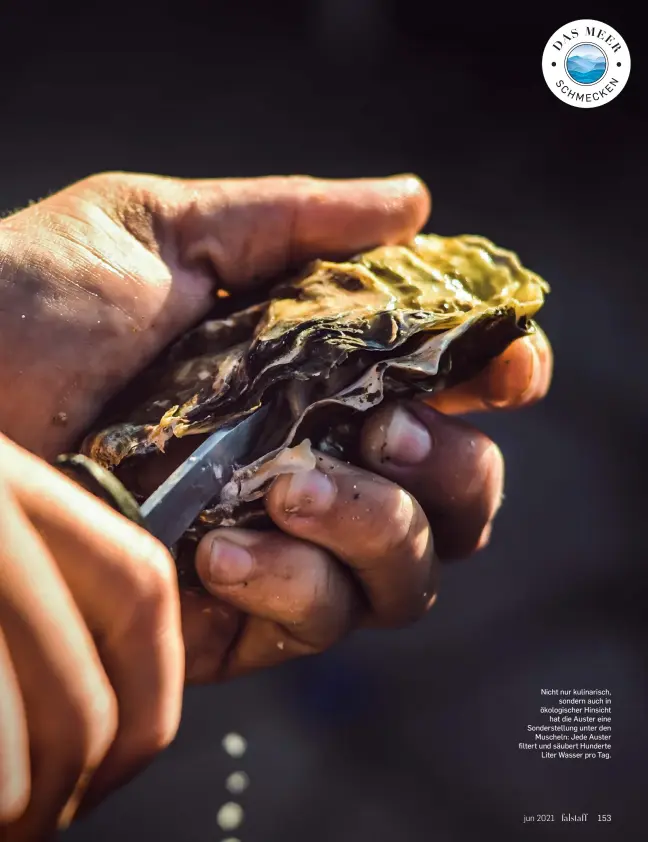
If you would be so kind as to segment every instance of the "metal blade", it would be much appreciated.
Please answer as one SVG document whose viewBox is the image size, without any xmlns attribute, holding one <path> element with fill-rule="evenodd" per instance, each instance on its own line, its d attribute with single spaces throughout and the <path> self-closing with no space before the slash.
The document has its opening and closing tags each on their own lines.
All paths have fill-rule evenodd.
<svg viewBox="0 0 648 842">
<path fill-rule="evenodd" d="M 236 463 L 248 453 L 267 419 L 269 409 L 266 405 L 232 427 L 218 430 L 169 476 L 165 482 L 143 503 L 140 509 L 148 530 L 168 547 L 172 547 L 211 500 L 218 495 L 223 487 L 230 479 Z"/>
</svg>

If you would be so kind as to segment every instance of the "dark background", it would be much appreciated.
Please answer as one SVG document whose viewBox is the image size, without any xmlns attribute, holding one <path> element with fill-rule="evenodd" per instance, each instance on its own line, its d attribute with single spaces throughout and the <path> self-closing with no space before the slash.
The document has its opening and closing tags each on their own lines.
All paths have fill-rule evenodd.
<svg viewBox="0 0 648 842">
<path fill-rule="evenodd" d="M 515 12 L 430 4 L 420 9 L 399 0 L 321 0 L 317 2 L 151 4 L 148 10 L 76 1 L 63 4 L 3 2 L 0 6 L 0 210 L 16 208 L 95 171 L 118 169 L 197 177 L 305 173 L 322 176 L 371 176 L 414 170 L 430 184 L 435 206 L 429 229 L 443 234 L 480 233 L 513 250 L 553 285 L 541 322 L 555 345 L 556 365 L 554 387 L 544 404 L 518 413 L 478 418 L 478 423 L 498 441 L 507 459 L 507 495 L 489 548 L 478 557 L 446 569 L 437 606 L 421 624 L 402 632 L 360 635 L 325 655 L 222 686 L 189 691 L 178 741 L 144 774 L 62 838 L 68 842 L 87 840 L 221 840 L 216 818 L 227 772 L 242 767 L 250 776 L 245 823 L 236 834 L 243 842 L 470 842 L 484 838 L 639 842 L 648 838 L 646 686 L 646 471 L 648 467 L 645 289 L 648 118 L 638 21 L 615 6 L 561 6 L 554 16 L 520 4 Z M 633 71 L 620 97 L 599 109 L 581 110 L 560 103 L 544 84 L 540 64 L 543 46 L 556 27 L 587 14 L 620 30 L 632 52 Z M 527 722 L 537 721 L 541 687 L 608 687 L 613 695 L 613 760 L 554 763 L 517 750 Z M 589 825 L 521 826 L 522 813 L 590 812 Z M 231 729 L 245 734 L 250 746 L 243 761 L 231 761 L 220 748 L 221 737 Z M 612 813 L 612 825 L 596 824 L 597 813 Z"/>
</svg>

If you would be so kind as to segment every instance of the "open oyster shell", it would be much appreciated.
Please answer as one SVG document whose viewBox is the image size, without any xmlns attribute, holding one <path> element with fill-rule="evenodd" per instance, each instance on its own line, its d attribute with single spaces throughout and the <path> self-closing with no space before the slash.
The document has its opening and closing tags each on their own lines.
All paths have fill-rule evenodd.
<svg viewBox="0 0 648 842">
<path fill-rule="evenodd" d="M 273 422 L 220 495 L 200 516 L 183 540 L 192 543 L 214 526 L 261 522 L 264 513 L 260 498 L 276 474 L 314 466 L 311 446 L 353 461 L 357 415 L 379 404 L 387 396 L 412 397 L 418 393 L 432 393 L 473 376 L 515 339 L 533 330 L 532 318 L 540 308 L 550 287 L 537 275 L 524 268 L 516 255 L 481 237 L 421 235 L 407 246 L 383 246 L 342 263 L 315 261 L 301 273 L 275 286 L 267 300 L 239 311 L 206 320 L 172 346 L 127 390 L 109 422 L 84 440 L 83 452 L 101 465 L 114 471 L 138 500 L 145 496 L 139 479 L 153 463 L 164 463 L 169 472 L 187 451 L 178 448 L 177 441 L 194 435 L 195 447 L 211 432 L 271 401 Z"/>
</svg>

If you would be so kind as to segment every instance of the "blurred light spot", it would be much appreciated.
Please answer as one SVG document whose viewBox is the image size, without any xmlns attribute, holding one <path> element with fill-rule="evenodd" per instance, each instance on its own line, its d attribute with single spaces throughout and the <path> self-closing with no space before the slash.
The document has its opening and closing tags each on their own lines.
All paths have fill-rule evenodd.
<svg viewBox="0 0 648 842">
<path fill-rule="evenodd" d="M 234 794 L 239 794 L 246 790 L 249 785 L 250 780 L 247 774 L 243 772 L 238 771 L 230 774 L 226 780 L 226 787 L 228 791 Z"/>
<path fill-rule="evenodd" d="M 223 738 L 222 745 L 227 754 L 233 757 L 242 757 L 247 748 L 247 741 L 240 735 L 231 731 Z"/>
<path fill-rule="evenodd" d="M 232 830 L 240 826 L 243 820 L 244 812 L 241 806 L 234 802 L 227 802 L 220 807 L 217 816 L 217 821 L 219 826 L 224 830 Z"/>
</svg>

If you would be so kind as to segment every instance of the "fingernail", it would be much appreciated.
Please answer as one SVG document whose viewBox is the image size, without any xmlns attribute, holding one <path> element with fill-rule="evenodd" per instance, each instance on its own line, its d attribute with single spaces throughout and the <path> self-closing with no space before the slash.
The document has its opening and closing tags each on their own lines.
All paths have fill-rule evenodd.
<svg viewBox="0 0 648 842">
<path fill-rule="evenodd" d="M 296 514 L 302 517 L 315 516 L 323 514 L 331 508 L 335 498 L 335 488 L 331 480 L 324 474 L 317 470 L 298 473 L 291 475 L 286 490 L 284 500 L 284 510 L 290 514 Z"/>
<path fill-rule="evenodd" d="M 398 406 L 394 409 L 391 419 L 385 432 L 384 445 L 381 452 L 383 457 L 403 465 L 415 465 L 426 459 L 430 452 L 432 443 L 429 432 L 421 423 L 402 407 Z"/>
<path fill-rule="evenodd" d="M 245 548 L 220 537 L 216 537 L 212 539 L 209 551 L 208 574 L 210 582 L 215 585 L 232 585 L 245 581 L 251 574 L 254 564 L 253 557 Z"/>
</svg>

